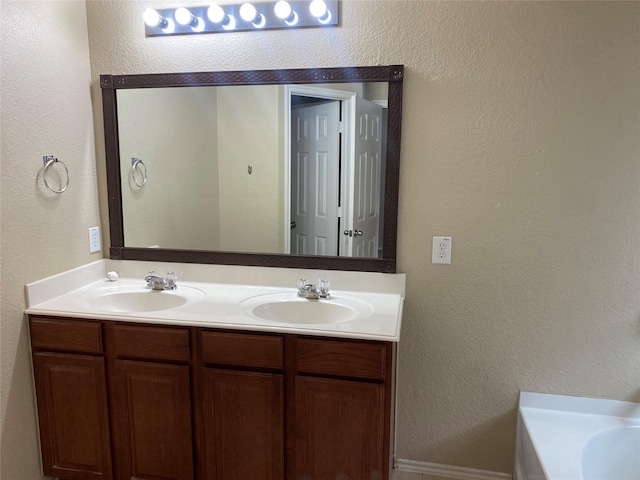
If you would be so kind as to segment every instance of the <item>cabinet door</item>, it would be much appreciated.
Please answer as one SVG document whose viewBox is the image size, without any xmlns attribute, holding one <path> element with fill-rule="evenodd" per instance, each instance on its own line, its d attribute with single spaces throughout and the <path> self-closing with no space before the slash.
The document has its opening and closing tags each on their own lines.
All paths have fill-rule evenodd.
<svg viewBox="0 0 640 480">
<path fill-rule="evenodd" d="M 283 438 L 284 434 L 283 413 L 283 377 L 276 374 L 230 371 L 205 368 L 204 373 L 204 417 L 206 464 L 206 479 L 211 480 L 280 480 L 284 479 Z"/>
<path fill-rule="evenodd" d="M 117 390 L 115 400 L 115 423 L 119 427 L 114 433 L 116 446 L 116 466 L 118 479 L 189 480 L 193 479 L 193 463 L 189 367 L 133 361 L 117 360 L 116 365 Z"/>
<path fill-rule="evenodd" d="M 298 376 L 295 383 L 296 413 L 296 479 L 313 480 L 337 479 L 344 480 L 357 480 L 386 479 L 389 472 L 383 472 L 384 458 L 386 454 L 383 450 L 384 389 L 382 385 L 369 383 Z"/>
<path fill-rule="evenodd" d="M 109 445 L 109 433 L 104 358 L 77 355 L 46 353 L 34 353 L 34 368 L 39 418 L 43 465 L 45 475 L 67 479 L 112 479 Z"/>
</svg>

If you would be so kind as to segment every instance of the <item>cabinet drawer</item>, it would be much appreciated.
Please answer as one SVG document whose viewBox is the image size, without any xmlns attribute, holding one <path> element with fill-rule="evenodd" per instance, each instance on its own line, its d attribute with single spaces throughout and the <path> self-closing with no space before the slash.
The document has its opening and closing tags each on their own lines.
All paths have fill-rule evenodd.
<svg viewBox="0 0 640 480">
<path fill-rule="evenodd" d="M 366 343 L 309 339 L 297 339 L 297 368 L 299 373 L 309 373 L 326 375 L 362 378 L 380 380 L 385 379 L 386 352 L 386 344 Z"/>
<path fill-rule="evenodd" d="M 162 327 L 144 326 L 114 325 L 115 353 L 117 357 L 181 361 L 190 361 L 190 342 L 188 329 L 178 329 Z"/>
<path fill-rule="evenodd" d="M 68 320 L 52 319 L 40 317 L 31 317 L 31 342 L 33 350 L 49 350 L 100 354 L 103 352 L 102 341 L 102 328 L 100 323 L 89 322 L 76 320 Z"/>
<path fill-rule="evenodd" d="M 201 333 L 202 356 L 204 363 L 248 367 L 255 367 L 277 369 L 283 369 L 283 339 L 279 336 L 210 332 L 205 331 Z"/>
</svg>

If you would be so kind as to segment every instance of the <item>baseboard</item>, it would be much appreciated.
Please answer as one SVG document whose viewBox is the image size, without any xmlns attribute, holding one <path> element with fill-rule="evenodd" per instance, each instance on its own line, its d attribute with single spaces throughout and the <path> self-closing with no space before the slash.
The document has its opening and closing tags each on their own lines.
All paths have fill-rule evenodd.
<svg viewBox="0 0 640 480">
<path fill-rule="evenodd" d="M 512 474 L 463 467 L 401 459 L 396 459 L 395 466 L 396 471 L 417 473 L 435 476 L 452 480 L 512 480 Z"/>
<path fill-rule="evenodd" d="M 526 478 L 522 470 L 522 468 L 518 459 L 516 459 L 514 470 L 514 480 L 523 480 Z"/>
</svg>

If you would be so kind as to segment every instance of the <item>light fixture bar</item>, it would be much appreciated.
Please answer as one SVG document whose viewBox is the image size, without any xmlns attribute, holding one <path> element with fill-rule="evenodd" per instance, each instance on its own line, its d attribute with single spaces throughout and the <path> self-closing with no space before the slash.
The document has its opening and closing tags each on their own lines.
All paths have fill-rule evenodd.
<svg viewBox="0 0 640 480">
<path fill-rule="evenodd" d="M 267 2 L 249 2 L 226 5 L 211 4 L 197 7 L 180 7 L 161 9 L 144 12 L 146 37 L 176 35 L 186 35 L 204 33 L 225 33 L 237 31 L 246 31 L 338 26 L 338 0 L 279 0 Z M 247 16 L 248 11 L 256 14 Z"/>
</svg>

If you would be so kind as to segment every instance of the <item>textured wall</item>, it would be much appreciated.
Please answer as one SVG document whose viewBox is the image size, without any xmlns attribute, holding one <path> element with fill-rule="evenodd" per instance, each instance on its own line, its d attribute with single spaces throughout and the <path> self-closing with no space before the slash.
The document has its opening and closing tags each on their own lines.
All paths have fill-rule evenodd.
<svg viewBox="0 0 640 480">
<path fill-rule="evenodd" d="M 517 396 L 519 389 L 640 401 L 640 2 L 491 2 L 343 1 L 340 28 L 145 39 L 140 15 L 143 7 L 168 3 L 97 1 L 87 3 L 94 98 L 99 98 L 95 83 L 100 73 L 125 73 L 362 65 L 400 63 L 406 66 L 399 229 L 399 270 L 407 274 L 408 286 L 399 362 L 398 457 L 506 472 L 512 471 Z M 430 264 L 432 235 L 453 236 L 453 264 L 448 266 Z"/>
<path fill-rule="evenodd" d="M 409 68 L 404 112 L 399 244 L 400 268 L 408 274 L 408 288 L 400 358 L 399 455 L 404 458 L 505 471 L 512 466 L 517 393 L 524 390 L 640 401 L 640 54 L 640 2 L 561 2 L 455 3 L 422 5 L 420 34 L 411 36 L 421 47 L 403 50 Z M 453 264 L 447 267 L 429 264 L 429 239 L 439 233 L 453 236 Z"/>
<path fill-rule="evenodd" d="M 517 394 L 519 389 L 640 401 L 640 56 L 640 2 L 488 2 L 364 1 L 344 0 L 340 28 L 145 39 L 140 14 L 152 1 L 89 1 L 87 6 L 102 215 L 107 218 L 98 74 L 257 68 L 285 68 L 403 63 L 406 67 L 399 230 L 399 270 L 408 274 L 408 288 L 400 352 L 398 440 L 398 457 L 508 472 L 512 467 Z M 84 40 L 67 38 L 81 27 L 56 24 L 44 18 L 45 9 L 63 10 L 58 2 L 34 3 L 35 29 L 24 33 L 17 28 L 17 9 L 3 1 L 2 206 L 2 401 L 3 479 L 37 478 L 37 449 L 25 335 L 21 317 L 23 283 L 87 260 L 84 229 L 96 217 L 91 162 L 74 163 L 83 202 L 70 195 L 47 201 L 37 184 L 25 189 L 24 178 L 34 178 L 43 149 L 64 158 L 92 158 L 92 138 L 87 118 L 88 100 L 76 98 L 85 90 L 84 49 L 68 62 Z M 429 245 L 432 235 L 453 235 L 453 265 L 431 266 Z M 18 75 L 9 90 L 5 79 L 7 66 Z M 69 90 L 52 99 L 52 85 Z M 14 26 L 5 31 L 5 19 Z"/>
<path fill-rule="evenodd" d="M 24 284 L 102 258 L 101 254 L 88 254 L 88 228 L 99 224 L 94 137 L 90 91 L 90 74 L 85 3 L 75 1 L 52 1 L 36 2 L 3 0 L 0 8 L 2 21 L 1 86 L 2 95 L 1 126 L 1 299 L 0 322 L 1 372 L 1 464 L 0 477 L 7 480 L 31 480 L 40 478 L 40 465 L 27 326 L 24 316 Z M 68 190 L 59 196 L 48 192 L 42 181 L 42 155 L 54 155 L 67 164 L 71 176 Z M 50 178 L 55 183 L 55 171 Z"/>
</svg>

